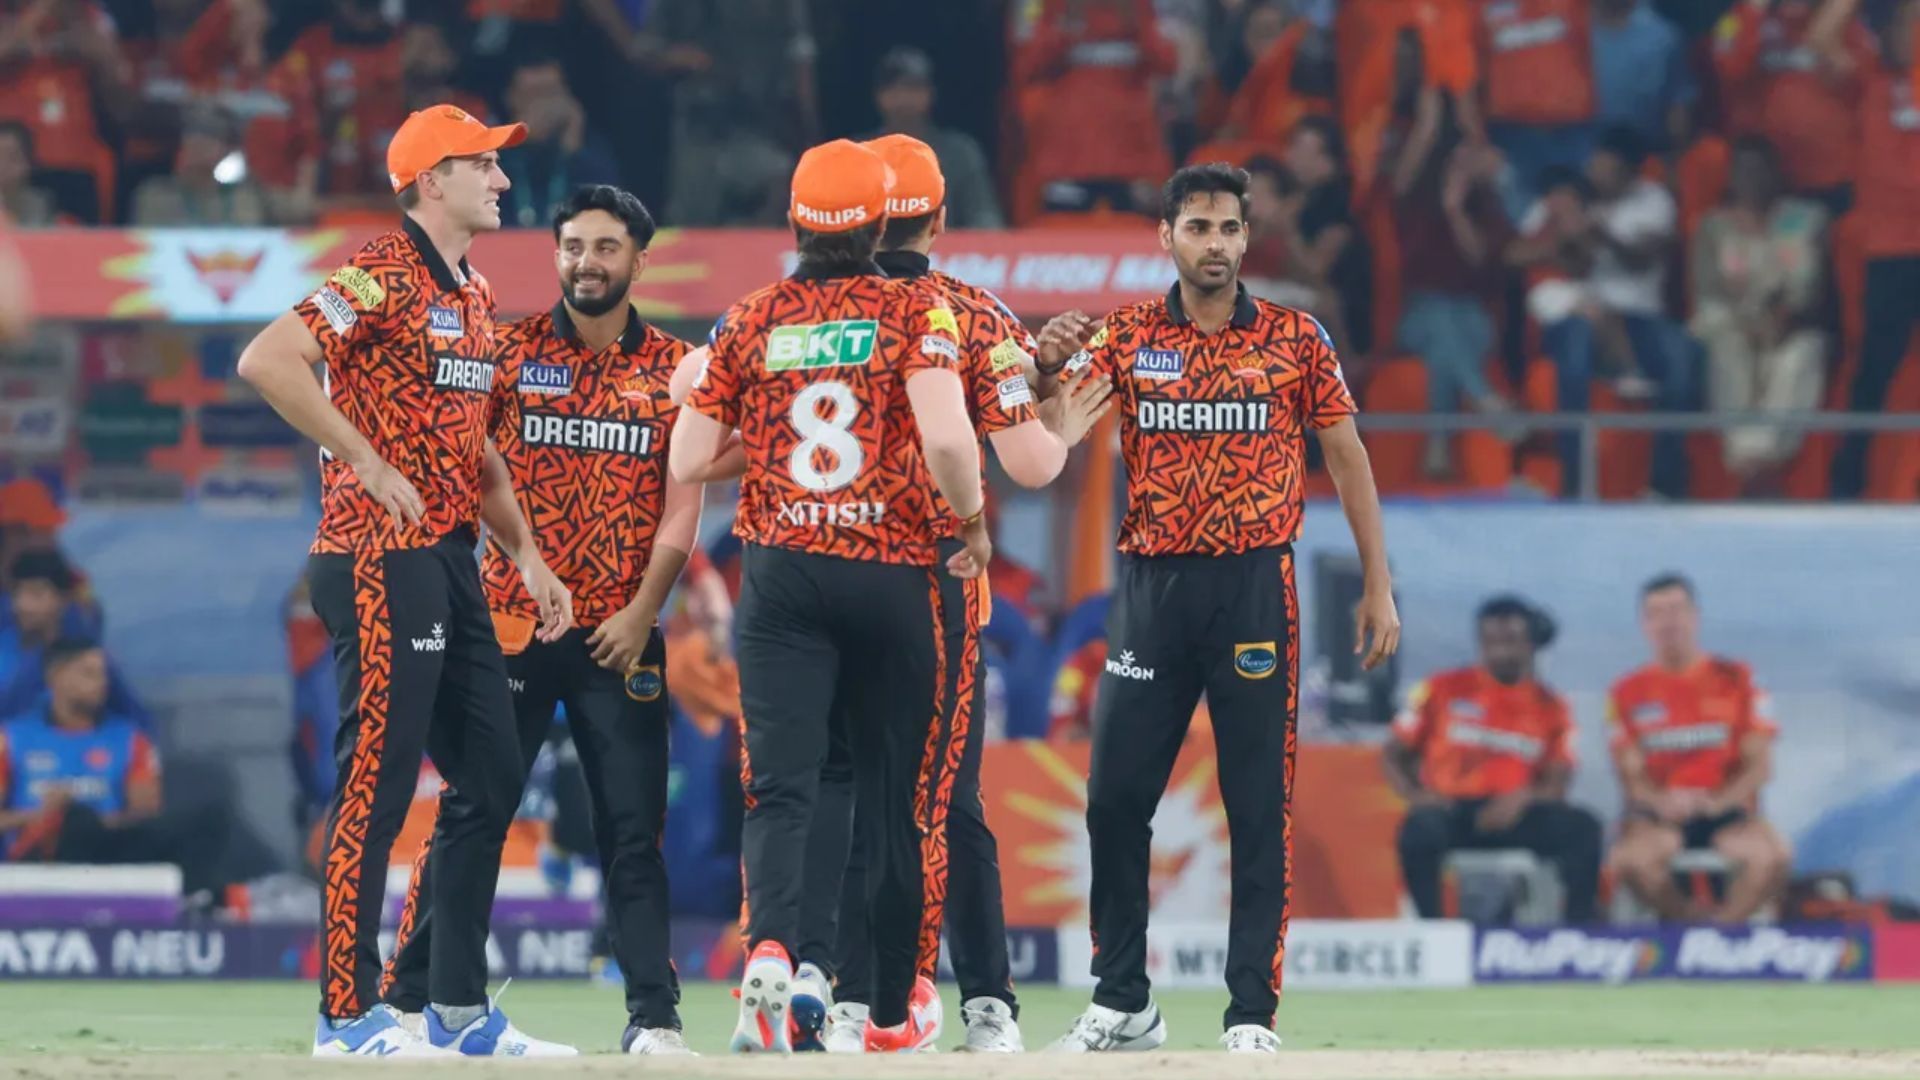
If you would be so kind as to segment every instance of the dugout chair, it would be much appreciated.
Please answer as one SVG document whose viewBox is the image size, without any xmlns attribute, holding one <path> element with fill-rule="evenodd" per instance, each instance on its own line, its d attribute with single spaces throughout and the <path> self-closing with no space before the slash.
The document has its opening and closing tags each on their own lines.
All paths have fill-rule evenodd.
<svg viewBox="0 0 1920 1080">
<path fill-rule="evenodd" d="M 1551 925 L 1561 921 L 1564 910 L 1564 889 L 1553 867 L 1526 849 L 1451 850 L 1443 865 L 1443 878 L 1452 880 L 1453 914 L 1479 925 Z"/>
<path fill-rule="evenodd" d="M 1670 872 L 1682 893 L 1700 902 L 1711 903 L 1723 894 L 1726 885 L 1741 867 L 1738 861 L 1730 859 L 1713 849 L 1684 849 L 1670 861 Z M 1616 880 L 1609 908 L 1609 918 L 1616 924 L 1645 924 L 1659 921 L 1653 912 L 1642 904 L 1632 890 Z M 1763 907 L 1755 921 L 1769 921 L 1772 904 Z"/>
</svg>

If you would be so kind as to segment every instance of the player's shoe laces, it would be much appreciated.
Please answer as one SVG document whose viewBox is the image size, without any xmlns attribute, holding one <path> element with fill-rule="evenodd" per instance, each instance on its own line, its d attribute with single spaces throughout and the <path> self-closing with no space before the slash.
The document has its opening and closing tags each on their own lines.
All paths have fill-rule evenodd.
<svg viewBox="0 0 1920 1080">
<path fill-rule="evenodd" d="M 317 1058 L 354 1056 L 447 1059 L 455 1055 L 437 1048 L 402 1025 L 400 1012 L 383 1003 L 356 1020 L 334 1021 L 322 1016 L 317 1023 L 312 1056 Z"/>
<path fill-rule="evenodd" d="M 699 1056 L 689 1046 L 680 1030 L 672 1028 L 641 1028 L 637 1025 L 630 1025 L 624 1032 L 621 1045 L 623 1053 L 631 1055 L 660 1055 Z"/>
<path fill-rule="evenodd" d="M 959 1050 L 967 1052 L 1016 1053 L 1025 1051 L 1020 1030 L 1009 1006 L 998 998 L 979 997 L 967 1000 L 962 1006 L 962 1015 L 967 1038 Z"/>
<path fill-rule="evenodd" d="M 1129 1013 L 1093 1004 L 1074 1021 L 1068 1032 L 1048 1047 L 1055 1052 L 1149 1051 L 1161 1047 L 1167 1039 L 1167 1026 L 1156 1005 L 1149 1001 L 1147 1008 L 1137 1013 Z"/>
<path fill-rule="evenodd" d="M 739 1018 L 729 1046 L 734 1053 L 772 1052 L 786 1054 L 792 1051 L 788 1023 L 794 975 L 791 962 L 785 949 L 776 942 L 766 941 L 756 946 L 748 960 L 739 990 Z"/>
<path fill-rule="evenodd" d="M 830 1010 L 823 1042 L 825 1050 L 830 1053 L 851 1053 L 856 1054 L 865 1052 L 864 1033 L 869 1014 L 869 1006 L 858 1003 L 846 1002 L 833 1005 Z"/>
<path fill-rule="evenodd" d="M 1220 1044 L 1229 1053 L 1276 1054 L 1281 1044 L 1279 1036 L 1267 1028 L 1259 1025 L 1244 1024 L 1231 1027 L 1220 1037 Z"/>
<path fill-rule="evenodd" d="M 805 961 L 795 969 L 789 1013 L 791 1026 L 790 1038 L 794 1052 L 822 1052 L 826 1050 L 824 1036 L 833 1002 L 829 980 L 815 964 Z"/>
<path fill-rule="evenodd" d="M 863 1038 L 865 1053 L 908 1053 L 935 1050 L 943 1027 L 943 1006 L 937 989 L 930 979 L 919 975 L 910 995 L 907 1020 L 896 1026 L 885 1028 L 875 1026 L 869 1017 L 865 1024 Z"/>
<path fill-rule="evenodd" d="M 534 1038 L 516 1028 L 496 1003 L 506 990 L 504 985 L 499 993 L 488 1000 L 487 1011 L 458 1030 L 448 1030 L 437 1011 L 431 1004 L 424 1012 L 427 1038 L 433 1045 L 466 1056 L 555 1057 L 580 1055 L 576 1047 Z"/>
</svg>

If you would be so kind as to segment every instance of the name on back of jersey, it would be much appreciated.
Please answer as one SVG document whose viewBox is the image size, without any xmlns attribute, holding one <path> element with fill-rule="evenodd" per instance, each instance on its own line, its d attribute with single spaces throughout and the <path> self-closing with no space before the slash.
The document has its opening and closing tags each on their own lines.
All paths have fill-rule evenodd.
<svg viewBox="0 0 1920 1080">
<path fill-rule="evenodd" d="M 778 327 L 769 334 L 765 356 L 766 369 L 771 372 L 864 365 L 869 364 L 874 351 L 878 327 L 877 320 L 863 319 Z"/>
<path fill-rule="evenodd" d="M 465 358 L 451 355 L 436 356 L 433 384 L 436 388 L 460 390 L 481 393 L 490 393 L 493 387 L 495 365 L 491 361 Z"/>
<path fill-rule="evenodd" d="M 636 457 L 649 457 L 654 451 L 656 440 L 655 426 L 649 423 L 575 415 L 564 415 L 530 410 L 523 413 L 522 439 L 530 447 L 556 448 L 578 451 L 613 453 Z"/>
<path fill-rule="evenodd" d="M 1199 400 L 1174 400 L 1143 398 L 1137 402 L 1136 418 L 1141 431 L 1183 434 L 1251 434 L 1268 432 L 1272 405 L 1269 401 L 1242 399 Z"/>
<path fill-rule="evenodd" d="M 798 501 L 781 503 L 776 511 L 779 524 L 791 527 L 858 527 L 876 525 L 884 519 L 887 511 L 887 503 L 862 501 L 848 502 Z"/>
</svg>

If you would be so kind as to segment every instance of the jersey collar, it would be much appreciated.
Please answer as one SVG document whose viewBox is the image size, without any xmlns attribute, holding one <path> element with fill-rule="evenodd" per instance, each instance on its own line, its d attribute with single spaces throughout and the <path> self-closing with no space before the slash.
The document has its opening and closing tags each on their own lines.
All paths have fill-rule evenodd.
<svg viewBox="0 0 1920 1080">
<path fill-rule="evenodd" d="M 931 263 L 928 255 L 908 250 L 879 252 L 874 259 L 878 265 L 890 278 L 913 278 L 925 276 L 931 272 Z"/>
<path fill-rule="evenodd" d="M 410 215 L 403 215 L 402 228 L 414 246 L 418 256 L 427 268 L 433 280 L 442 292 L 451 293 L 458 292 L 472 273 L 468 260 L 463 257 L 459 262 L 457 271 L 448 267 L 422 226 Z"/>
<path fill-rule="evenodd" d="M 829 280 L 863 276 L 887 276 L 879 264 L 870 260 L 856 267 L 838 267 L 827 269 L 811 267 L 802 261 L 790 276 L 791 281 L 810 281 Z"/>
<path fill-rule="evenodd" d="M 646 335 L 646 325 L 630 302 L 627 306 L 628 316 L 627 323 L 617 341 L 622 350 L 629 353 L 637 352 L 643 343 Z M 580 337 L 564 299 L 555 305 L 550 313 L 554 338 L 580 344 Z"/>
<path fill-rule="evenodd" d="M 1258 318 L 1258 307 L 1248 293 L 1244 284 L 1238 284 L 1233 312 L 1229 325 L 1243 329 L 1250 329 L 1256 325 Z M 1181 296 L 1179 283 L 1176 281 L 1167 294 L 1165 300 L 1168 316 L 1171 322 L 1178 326 L 1188 326 L 1193 322 L 1185 311 Z"/>
</svg>

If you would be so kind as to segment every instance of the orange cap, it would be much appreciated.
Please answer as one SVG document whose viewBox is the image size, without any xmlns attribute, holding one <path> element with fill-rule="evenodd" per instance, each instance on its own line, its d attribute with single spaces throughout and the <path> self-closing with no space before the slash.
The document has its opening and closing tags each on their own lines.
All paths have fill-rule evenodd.
<svg viewBox="0 0 1920 1080">
<path fill-rule="evenodd" d="M 0 525 L 21 526 L 40 531 L 52 531 L 64 525 L 66 516 L 44 484 L 32 478 L 21 478 L 0 486 Z"/>
<path fill-rule="evenodd" d="M 517 145 L 526 138 L 526 125 L 518 123 L 490 128 L 457 106 L 449 104 L 439 104 L 411 113 L 392 138 L 387 151 L 387 163 L 390 181 L 396 194 L 413 184 L 418 173 L 432 169 L 447 158 L 470 156 Z"/>
<path fill-rule="evenodd" d="M 790 214 L 795 225 L 813 232 L 834 233 L 847 231 L 885 219 L 893 175 L 884 161 L 870 149 L 842 138 L 810 148 L 802 155 L 793 175 Z"/>
<path fill-rule="evenodd" d="M 944 203 L 945 184 L 937 156 L 928 144 L 905 134 L 890 134 L 861 144 L 876 153 L 892 169 L 895 179 L 887 204 L 889 217 L 910 217 L 930 214 Z"/>
</svg>

